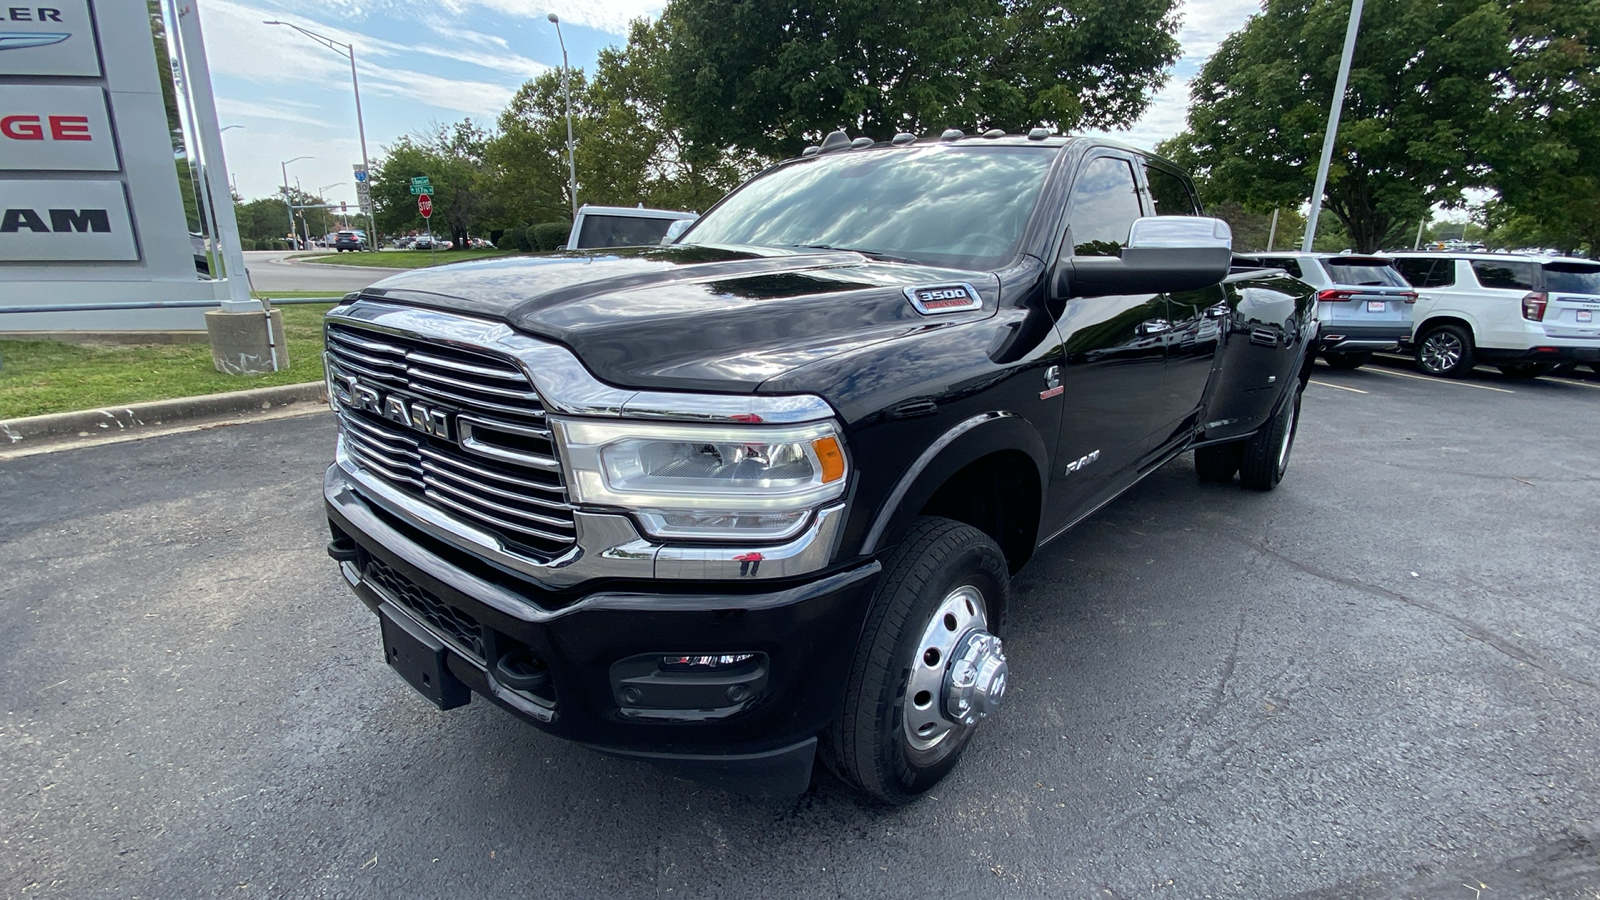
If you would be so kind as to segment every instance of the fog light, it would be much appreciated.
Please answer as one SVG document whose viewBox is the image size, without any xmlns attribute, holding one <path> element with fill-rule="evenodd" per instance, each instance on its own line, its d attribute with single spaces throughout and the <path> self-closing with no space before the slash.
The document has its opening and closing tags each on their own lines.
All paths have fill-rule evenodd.
<svg viewBox="0 0 1600 900">
<path fill-rule="evenodd" d="M 739 653 L 735 654 L 709 655 L 672 655 L 660 657 L 660 668 L 669 671 L 714 671 L 741 666 L 755 658 L 755 653 Z"/>
</svg>

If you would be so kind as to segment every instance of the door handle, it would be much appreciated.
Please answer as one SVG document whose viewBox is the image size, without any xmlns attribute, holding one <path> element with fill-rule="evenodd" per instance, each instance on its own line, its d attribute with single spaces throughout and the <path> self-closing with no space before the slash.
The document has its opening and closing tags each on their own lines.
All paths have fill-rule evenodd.
<svg viewBox="0 0 1600 900">
<path fill-rule="evenodd" d="M 1143 336 L 1150 336 L 1165 333 L 1172 330 L 1173 327 L 1170 322 L 1164 319 L 1151 319 L 1140 323 L 1136 327 L 1136 334 Z"/>
</svg>

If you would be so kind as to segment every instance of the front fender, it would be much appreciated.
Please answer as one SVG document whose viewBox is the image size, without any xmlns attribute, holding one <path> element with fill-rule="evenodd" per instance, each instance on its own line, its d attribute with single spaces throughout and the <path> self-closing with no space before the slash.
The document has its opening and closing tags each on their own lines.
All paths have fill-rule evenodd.
<svg viewBox="0 0 1600 900">
<path fill-rule="evenodd" d="M 996 410 L 970 417 L 954 425 L 923 451 L 902 474 L 875 514 L 860 549 L 861 556 L 870 556 L 896 544 L 909 529 L 923 508 L 945 482 L 969 464 L 994 453 L 1015 450 L 1025 453 L 1033 462 L 1041 492 L 1048 479 L 1049 457 L 1045 442 L 1034 426 L 1024 418 L 1008 411 Z"/>
</svg>

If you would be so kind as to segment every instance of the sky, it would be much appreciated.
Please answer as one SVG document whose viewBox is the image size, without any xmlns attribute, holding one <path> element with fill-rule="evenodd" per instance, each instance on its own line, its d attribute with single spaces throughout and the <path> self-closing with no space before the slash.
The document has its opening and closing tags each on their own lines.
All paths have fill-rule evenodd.
<svg viewBox="0 0 1600 900">
<path fill-rule="evenodd" d="M 263 24 L 268 20 L 286 21 L 354 45 L 369 157 L 397 138 L 469 116 L 488 125 L 522 82 L 561 65 L 561 46 L 547 13 L 557 13 L 572 66 L 592 71 L 600 49 L 624 43 L 629 20 L 660 14 L 662 0 L 200 0 L 199 7 L 221 126 L 225 155 L 238 192 L 246 199 L 274 195 L 283 179 L 281 162 L 309 155 L 288 165 L 288 180 L 334 201 L 356 201 L 351 165 L 361 163 L 349 64 L 343 56 L 286 27 Z M 1179 38 L 1184 54 L 1147 112 L 1130 130 L 1112 133 L 1135 146 L 1149 147 L 1182 129 L 1188 101 L 1187 83 L 1222 40 L 1260 9 L 1261 0 L 1184 0 Z"/>
</svg>

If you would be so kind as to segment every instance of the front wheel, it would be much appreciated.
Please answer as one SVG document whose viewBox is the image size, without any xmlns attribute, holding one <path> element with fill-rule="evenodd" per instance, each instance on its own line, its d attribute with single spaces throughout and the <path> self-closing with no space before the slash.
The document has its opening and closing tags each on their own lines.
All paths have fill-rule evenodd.
<svg viewBox="0 0 1600 900">
<path fill-rule="evenodd" d="M 1443 377 L 1463 377 L 1471 371 L 1474 365 L 1473 340 L 1467 329 L 1457 325 L 1447 324 L 1432 329 L 1417 342 L 1416 357 L 1419 367 L 1428 374 Z"/>
<path fill-rule="evenodd" d="M 1286 470 L 1297 430 L 1303 390 L 1296 387 L 1280 406 L 1269 421 L 1250 438 L 1246 440 L 1240 471 L 1240 482 L 1245 487 L 1262 491 L 1271 491 L 1280 483 Z"/>
<path fill-rule="evenodd" d="M 1369 352 L 1324 352 L 1322 355 L 1325 362 L 1332 368 L 1342 370 L 1353 370 L 1358 368 L 1370 361 L 1373 355 Z"/>
<path fill-rule="evenodd" d="M 1008 670 L 999 635 L 1009 592 L 1008 566 L 1002 551 L 989 536 L 969 525 L 943 518 L 920 518 L 888 559 L 859 642 L 841 710 L 821 739 L 821 759 L 841 779 L 885 802 L 904 805 L 936 785 L 953 769 L 982 718 L 997 710 L 1006 692 Z"/>
</svg>

